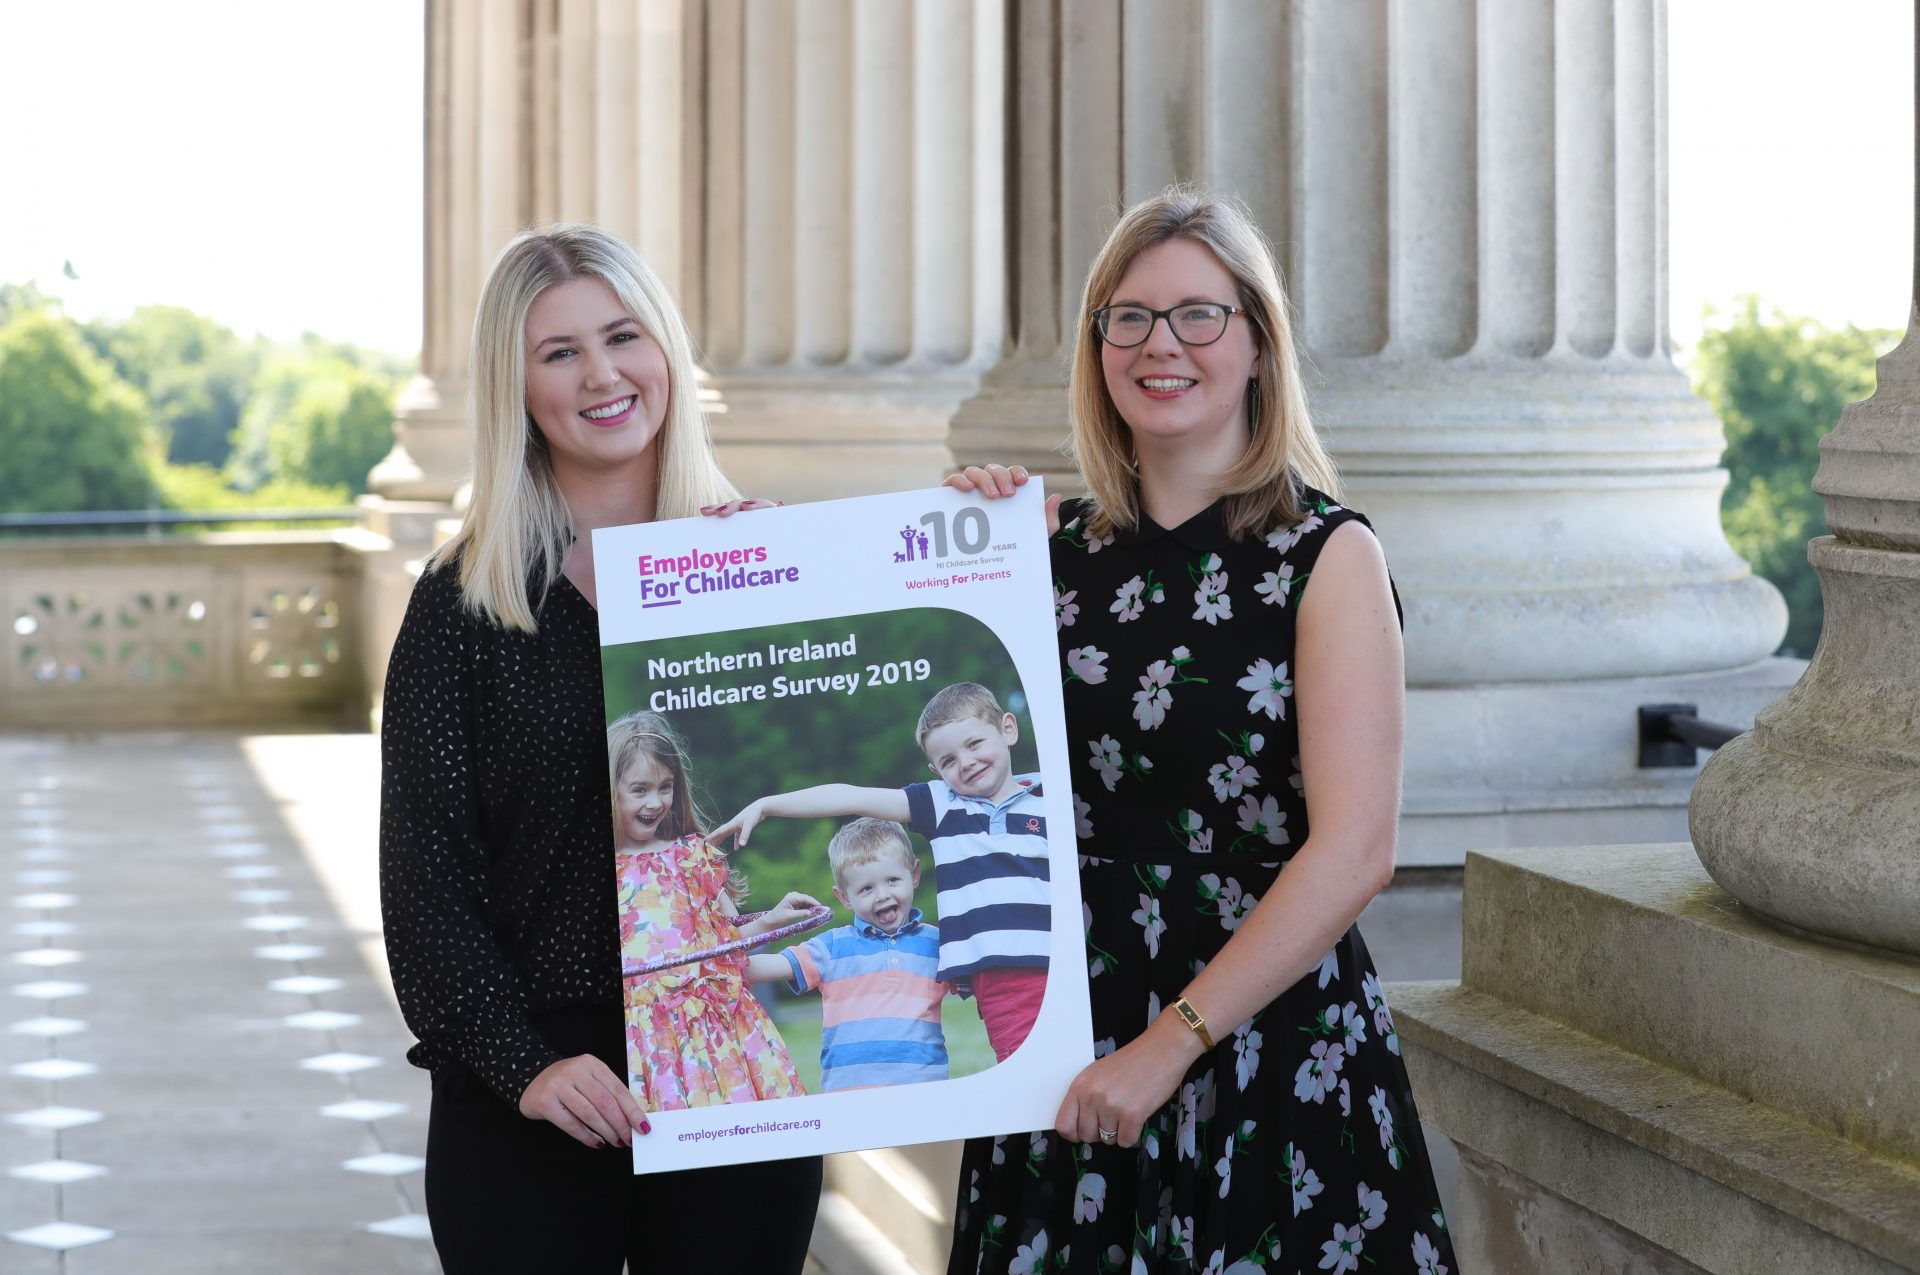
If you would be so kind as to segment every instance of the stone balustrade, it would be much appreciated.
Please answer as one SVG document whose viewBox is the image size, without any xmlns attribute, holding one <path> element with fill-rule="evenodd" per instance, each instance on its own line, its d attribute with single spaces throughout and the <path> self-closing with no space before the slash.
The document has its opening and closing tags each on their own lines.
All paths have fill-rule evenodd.
<svg viewBox="0 0 1920 1275">
<path fill-rule="evenodd" d="M 109 537 L 0 543 L 0 729 L 96 729 L 224 724 L 365 726 L 369 704 L 361 598 L 366 556 L 387 542 L 360 529 L 334 531 L 214 534 L 150 540 Z"/>
</svg>

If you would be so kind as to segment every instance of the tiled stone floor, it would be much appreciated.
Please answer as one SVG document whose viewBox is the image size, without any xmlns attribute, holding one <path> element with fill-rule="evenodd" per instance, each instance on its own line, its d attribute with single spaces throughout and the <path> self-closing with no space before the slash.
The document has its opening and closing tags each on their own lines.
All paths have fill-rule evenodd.
<svg viewBox="0 0 1920 1275">
<path fill-rule="evenodd" d="M 377 904 L 378 741 L 366 735 L 259 735 L 189 731 L 93 736 L 0 736 L 0 1270 L 12 1275 L 223 1275 L 227 1272 L 430 1272 L 438 1269 L 426 1227 L 421 1179 L 429 1086 L 403 1059 L 409 1041 L 387 984 Z M 1364 920 L 1386 978 L 1457 975 L 1459 885 L 1451 881 L 1383 895 Z"/>
<path fill-rule="evenodd" d="M 420 1172 L 428 1094 L 424 1076 L 402 1059 L 409 1037 L 365 948 L 378 948 L 373 897 L 374 752 L 366 737 L 269 737 L 187 733 L 84 737 L 0 737 L 0 1171 L 0 1269 L 30 1275 L 46 1272 L 401 1272 L 438 1270 L 424 1220 Z"/>
</svg>

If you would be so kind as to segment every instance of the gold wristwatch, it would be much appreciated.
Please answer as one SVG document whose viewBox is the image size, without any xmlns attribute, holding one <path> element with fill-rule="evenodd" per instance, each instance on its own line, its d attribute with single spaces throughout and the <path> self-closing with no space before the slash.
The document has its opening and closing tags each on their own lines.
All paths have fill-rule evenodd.
<svg viewBox="0 0 1920 1275">
<path fill-rule="evenodd" d="M 1199 1038 L 1205 1047 L 1212 1049 L 1216 1043 L 1209 1031 L 1205 1020 L 1184 997 L 1180 997 L 1169 1007 Z"/>
</svg>

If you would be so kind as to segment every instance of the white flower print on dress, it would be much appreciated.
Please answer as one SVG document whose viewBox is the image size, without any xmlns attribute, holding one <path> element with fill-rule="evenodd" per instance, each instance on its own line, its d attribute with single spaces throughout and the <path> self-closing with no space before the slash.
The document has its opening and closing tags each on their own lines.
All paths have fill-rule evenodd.
<svg viewBox="0 0 1920 1275">
<path fill-rule="evenodd" d="M 1247 707 L 1250 713 L 1265 713 L 1272 720 L 1284 720 L 1286 713 L 1286 699 L 1292 695 L 1292 683 L 1288 676 L 1288 664 L 1283 660 L 1277 667 L 1264 657 L 1248 666 L 1248 675 L 1236 682 L 1238 688 L 1251 692 Z"/>
<path fill-rule="evenodd" d="M 1351 1089 L 1349 1080 L 1343 1077 L 1339 1086 L 1339 1101 L 1343 1119 L 1350 1116 L 1352 1111 L 1352 1104 Z"/>
<path fill-rule="evenodd" d="M 1267 547 L 1283 553 L 1292 549 L 1306 536 L 1323 525 L 1323 520 L 1319 513 L 1309 513 L 1302 521 L 1284 529 L 1279 529 L 1269 534 L 1266 538 Z M 1339 506 L 1328 506 L 1330 511 Z"/>
<path fill-rule="evenodd" d="M 1142 689 L 1133 695 L 1134 705 L 1133 716 L 1145 730 L 1157 729 L 1164 720 L 1173 700 L 1168 688 L 1174 677 L 1175 669 L 1165 661 L 1156 659 L 1139 679 Z"/>
<path fill-rule="evenodd" d="M 1302 1210 L 1312 1207 L 1312 1198 L 1320 1194 L 1324 1188 L 1315 1171 L 1308 1167 L 1304 1152 L 1290 1142 L 1285 1157 L 1285 1161 L 1291 1174 L 1292 1204 L 1293 1216 L 1297 1218 Z"/>
<path fill-rule="evenodd" d="M 1185 850 L 1196 853 L 1212 853 L 1212 831 L 1206 828 L 1200 815 L 1192 809 L 1182 810 L 1170 827 L 1175 841 L 1184 845 Z"/>
<path fill-rule="evenodd" d="M 1168 927 L 1161 915 L 1159 898 L 1146 894 L 1138 895 L 1142 907 L 1134 911 L 1131 919 L 1142 926 L 1145 941 L 1150 957 L 1157 957 L 1160 937 Z"/>
<path fill-rule="evenodd" d="M 1046 1270 L 1048 1246 L 1047 1232 L 1042 1228 L 1033 1238 L 1030 1244 L 1020 1245 L 1007 1267 L 1009 1275 L 1033 1275 Z"/>
<path fill-rule="evenodd" d="M 1199 1275 L 1224 1275 L 1225 1265 L 1225 1250 L 1221 1248 L 1214 1251 L 1210 1256 L 1206 1265 Z"/>
<path fill-rule="evenodd" d="M 1198 1160 L 1196 1140 L 1199 1124 L 1211 1119 L 1214 1110 L 1213 1073 L 1209 1070 L 1197 1080 L 1184 1085 L 1181 1091 L 1181 1111 L 1176 1130 L 1176 1159 Z M 1148 1022 L 1159 1015 L 1155 1013 L 1149 1015 Z"/>
<path fill-rule="evenodd" d="M 1107 1191 L 1107 1186 L 1104 1176 L 1098 1173 L 1089 1173 L 1079 1179 L 1074 1206 L 1074 1219 L 1078 1224 L 1094 1221 L 1102 1211 Z"/>
<path fill-rule="evenodd" d="M 1284 562 L 1278 570 L 1265 573 L 1262 580 L 1255 585 L 1255 593 L 1262 596 L 1265 603 L 1284 607 L 1295 584 L 1293 564 Z M 1299 581 L 1305 581 L 1304 575 Z"/>
<path fill-rule="evenodd" d="M 1105 665 L 1108 654 L 1089 644 L 1084 647 L 1069 649 L 1066 656 L 1069 673 L 1068 682 L 1078 680 L 1090 686 L 1104 684 L 1108 675 Z"/>
<path fill-rule="evenodd" d="M 1323 1257 L 1319 1264 L 1320 1269 L 1332 1271 L 1333 1275 L 1340 1275 L 1358 1269 L 1363 1243 L 1363 1230 L 1357 1223 L 1351 1228 L 1335 1222 L 1332 1239 L 1323 1243 Z"/>
<path fill-rule="evenodd" d="M 1099 741 L 1088 741 L 1092 754 L 1089 762 L 1099 774 L 1108 791 L 1114 791 L 1121 772 L 1123 756 L 1119 743 L 1110 736 L 1103 736 Z"/>
<path fill-rule="evenodd" d="M 1369 1109 L 1378 1128 L 1380 1146 L 1389 1152 L 1389 1161 L 1392 1167 L 1399 1168 L 1393 1113 L 1384 1089 L 1376 1087 L 1369 1099 Z"/>
<path fill-rule="evenodd" d="M 1361 1214 L 1360 1225 L 1367 1230 L 1377 1229 L 1383 1222 L 1388 1206 L 1383 1193 L 1376 1190 L 1370 1190 L 1363 1180 L 1357 1187 L 1358 1204 Z"/>
<path fill-rule="evenodd" d="M 1096 1060 L 1114 1052 L 1117 1048 L 1117 1037 L 1109 1036 L 1093 1042 L 1093 1055 Z"/>
<path fill-rule="evenodd" d="M 1289 837 L 1284 826 L 1286 815 L 1279 808 L 1276 799 L 1270 795 L 1257 802 L 1253 794 L 1249 793 L 1243 797 L 1238 816 L 1238 826 L 1250 835 L 1236 840 L 1235 846 L 1256 836 L 1275 846 L 1288 844 Z"/>
<path fill-rule="evenodd" d="M 1260 780 L 1259 771 L 1239 755 L 1230 754 L 1224 762 L 1214 764 L 1209 771 L 1208 781 L 1217 799 L 1223 803 L 1233 798 L 1240 797 L 1245 789 L 1256 786 Z"/>
<path fill-rule="evenodd" d="M 1192 1216 L 1182 1217 L 1175 1215 L 1169 1218 L 1169 1247 L 1174 1256 L 1189 1256 L 1194 1236 L 1194 1224 Z"/>
<path fill-rule="evenodd" d="M 1220 915 L 1222 928 L 1231 933 L 1237 930 L 1258 901 L 1256 897 L 1245 893 L 1237 879 L 1229 877 L 1222 884 L 1216 900 Z"/>
<path fill-rule="evenodd" d="M 1081 799 L 1076 793 L 1072 797 L 1075 809 L 1076 825 L 1076 836 L 1083 840 L 1090 839 L 1093 835 L 1093 828 L 1089 817 L 1091 810 L 1090 804 Z"/>
<path fill-rule="evenodd" d="M 1217 625 L 1218 620 L 1232 618 L 1232 608 L 1231 597 L 1226 591 L 1228 587 L 1228 575 L 1222 571 L 1203 576 L 1193 595 L 1196 606 L 1192 619 L 1204 621 L 1210 625 Z"/>
<path fill-rule="evenodd" d="M 1124 623 L 1138 618 L 1144 610 L 1144 604 L 1142 596 L 1145 586 L 1144 578 L 1136 575 L 1116 590 L 1116 599 L 1110 606 L 1110 612 L 1118 616 L 1120 622 Z"/>
<path fill-rule="evenodd" d="M 1054 584 L 1054 603 L 1056 611 L 1056 630 L 1063 629 L 1074 624 L 1080 608 L 1076 600 L 1077 590 L 1061 591 L 1060 582 L 1056 580 Z"/>
<path fill-rule="evenodd" d="M 1355 1003 L 1349 1001 L 1342 1006 L 1329 1006 L 1326 1012 L 1327 1021 L 1330 1027 L 1336 1027 L 1344 1033 L 1343 1045 L 1349 1055 L 1357 1053 L 1357 1045 L 1367 1040 L 1364 1022 Z"/>
<path fill-rule="evenodd" d="M 1418 1275 L 1448 1275 L 1449 1268 L 1440 1261 L 1440 1251 L 1424 1232 L 1415 1232 L 1411 1251 L 1416 1264 Z"/>
<path fill-rule="evenodd" d="M 1238 1088 L 1243 1093 L 1258 1071 L 1261 1047 L 1264 1041 L 1261 1033 L 1254 1029 L 1250 1021 L 1235 1030 L 1233 1044 L 1236 1056 L 1236 1077 Z"/>
<path fill-rule="evenodd" d="M 1345 1057 L 1344 1050 L 1337 1043 L 1321 1040 L 1314 1042 L 1310 1048 L 1310 1057 L 1302 1062 L 1297 1072 L 1294 1091 L 1296 1098 L 1303 1102 L 1323 1103 L 1325 1097 L 1338 1083 L 1338 1074 Z"/>
<path fill-rule="evenodd" d="M 1401 1053 L 1390 1009 L 1387 1004 L 1382 988 L 1376 975 L 1370 972 L 1363 977 L 1363 995 L 1372 1014 L 1376 1031 L 1380 1033 L 1389 1051 L 1397 1056 Z"/>
<path fill-rule="evenodd" d="M 1318 987 L 1323 990 L 1328 986 L 1331 981 L 1339 976 L 1338 948 L 1334 948 L 1327 953 L 1322 959 L 1317 967 Z"/>
<path fill-rule="evenodd" d="M 1219 1179 L 1218 1196 L 1223 1200 L 1230 1194 L 1231 1183 L 1234 1136 L 1229 1133 L 1224 1144 L 1224 1154 L 1215 1162 L 1214 1169 Z"/>
</svg>

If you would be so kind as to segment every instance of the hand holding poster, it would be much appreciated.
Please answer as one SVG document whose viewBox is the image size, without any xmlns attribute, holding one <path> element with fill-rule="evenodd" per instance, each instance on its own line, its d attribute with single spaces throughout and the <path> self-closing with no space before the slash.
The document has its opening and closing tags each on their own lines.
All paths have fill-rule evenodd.
<svg viewBox="0 0 1920 1275">
<path fill-rule="evenodd" d="M 1037 483 L 990 508 L 946 489 L 596 531 L 594 541 L 611 763 L 630 1085 L 655 1128 L 633 1148 L 638 1173 L 1050 1127 L 1070 1079 L 1091 1060 L 1085 965 L 1041 490 Z"/>
</svg>

